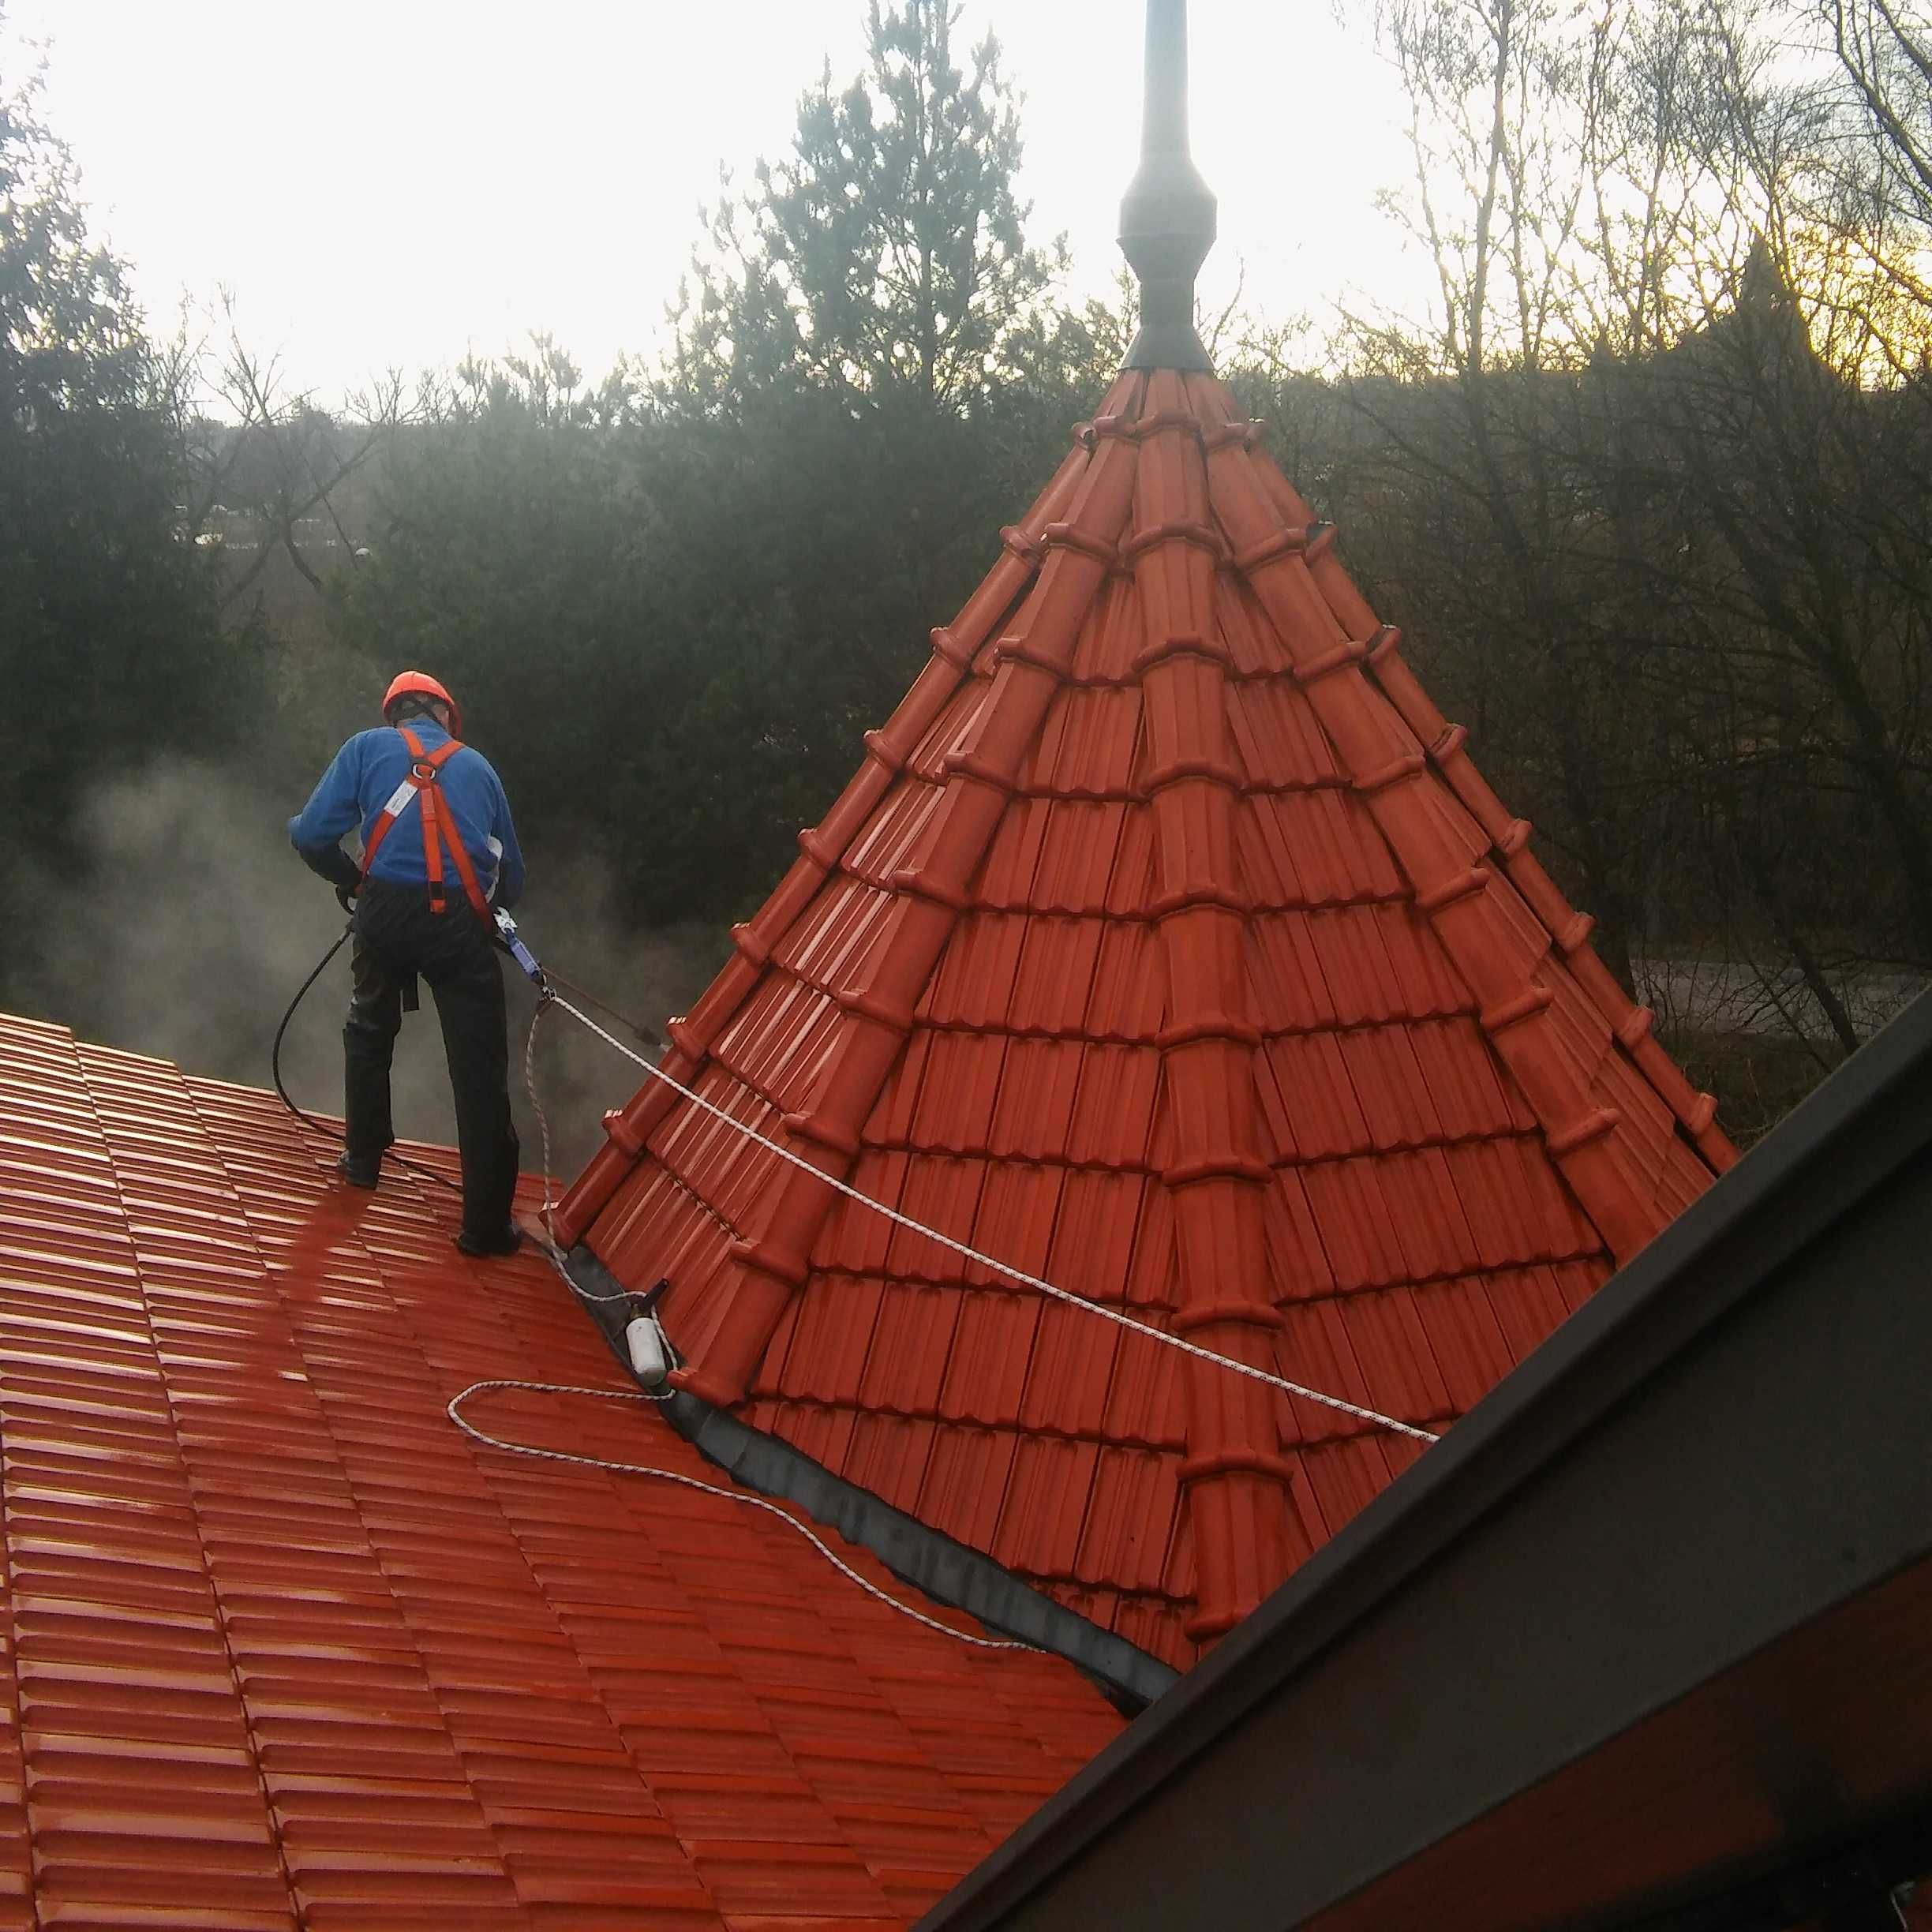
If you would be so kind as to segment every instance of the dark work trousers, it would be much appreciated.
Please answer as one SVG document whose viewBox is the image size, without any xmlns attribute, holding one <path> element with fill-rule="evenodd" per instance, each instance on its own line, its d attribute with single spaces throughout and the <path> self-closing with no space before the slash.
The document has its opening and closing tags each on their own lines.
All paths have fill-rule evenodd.
<svg viewBox="0 0 1932 1932">
<path fill-rule="evenodd" d="M 357 901 L 352 954 L 353 996 L 344 1031 L 346 1142 L 350 1159 L 373 1163 L 393 1140 L 390 1073 L 395 1039 L 400 1028 L 403 987 L 413 975 L 427 983 L 436 1002 L 452 1087 L 463 1188 L 463 1228 L 479 1238 L 499 1235 L 508 1223 L 520 1153 L 508 1102 L 506 1001 L 498 956 L 481 923 L 459 893 L 440 915 L 432 911 L 425 889 L 367 881 Z"/>
</svg>

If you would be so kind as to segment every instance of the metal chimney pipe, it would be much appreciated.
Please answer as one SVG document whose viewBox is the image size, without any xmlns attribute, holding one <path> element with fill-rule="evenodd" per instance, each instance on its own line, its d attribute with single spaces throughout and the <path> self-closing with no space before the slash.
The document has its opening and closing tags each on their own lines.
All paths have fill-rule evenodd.
<svg viewBox="0 0 1932 1932">
<path fill-rule="evenodd" d="M 1217 235 L 1216 200 L 1194 167 L 1189 153 L 1187 0 L 1148 0 L 1144 120 L 1141 163 L 1121 204 L 1119 242 L 1141 286 L 1141 325 L 1125 367 L 1208 370 L 1211 365 L 1194 326 L 1194 283 Z"/>
</svg>

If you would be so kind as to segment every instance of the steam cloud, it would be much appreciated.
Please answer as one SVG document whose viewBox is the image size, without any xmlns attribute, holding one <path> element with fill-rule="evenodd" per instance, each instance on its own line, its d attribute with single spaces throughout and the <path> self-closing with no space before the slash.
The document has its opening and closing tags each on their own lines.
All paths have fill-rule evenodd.
<svg viewBox="0 0 1932 1932">
<path fill-rule="evenodd" d="M 37 938 L 21 990 L 24 1010 L 62 1022 L 84 1038 L 172 1060 L 191 1073 L 260 1087 L 270 1085 L 270 1046 L 284 1008 L 343 924 L 330 889 L 303 867 L 286 841 L 285 822 L 305 794 L 282 796 L 229 770 L 172 761 L 95 788 L 83 827 L 95 866 L 88 886 L 30 876 L 23 911 Z M 581 863 L 560 874 L 535 867 L 519 919 L 534 952 L 628 1015 L 656 1028 L 701 992 L 721 956 L 721 934 L 696 925 L 632 934 L 612 919 L 594 867 Z M 538 1032 L 537 1070 L 560 1185 L 601 1144 L 601 1113 L 628 1099 L 646 1076 L 561 1015 L 550 1016 Z M 346 948 L 309 993 L 283 1045 L 283 1071 L 291 1094 L 312 1113 L 339 1114 L 342 1088 L 341 1027 L 350 986 Z M 439 1029 L 427 987 L 419 1014 L 406 1016 L 394 1062 L 395 1125 L 399 1137 L 452 1144 L 455 1125 Z M 538 1166 L 541 1144 L 523 1087 L 523 1048 L 535 1002 L 533 990 L 508 963 L 512 1099 L 527 1170 Z"/>
</svg>

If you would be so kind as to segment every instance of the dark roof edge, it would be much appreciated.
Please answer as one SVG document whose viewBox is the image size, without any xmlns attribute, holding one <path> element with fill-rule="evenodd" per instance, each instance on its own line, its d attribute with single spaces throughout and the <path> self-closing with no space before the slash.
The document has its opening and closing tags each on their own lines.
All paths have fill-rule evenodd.
<svg viewBox="0 0 1932 1932">
<path fill-rule="evenodd" d="M 1925 994 L 1839 1069 L 1743 1161 L 1664 1230 L 1431 1449 L 1296 1571 L 1152 1709 L 1126 1730 L 920 1920 L 915 1932 L 979 1932 L 1015 1908 L 1406 1585 L 1475 1522 L 1502 1505 L 1676 1354 L 1748 1296 L 1766 1274 L 1841 1217 L 1932 1140 L 1932 994 Z"/>
<path fill-rule="evenodd" d="M 794 1447 L 687 1393 L 678 1391 L 660 1405 L 670 1421 L 706 1458 L 749 1489 L 797 1503 L 811 1518 L 874 1554 L 894 1575 L 937 1602 L 962 1609 L 987 1626 L 1066 1660 L 1090 1677 L 1125 1715 L 1136 1716 L 1177 1682 L 1179 1672 L 1034 1588 L 983 1554 L 936 1530 L 829 1470 Z M 582 1293 L 585 1305 L 627 1373 L 631 1372 L 623 1335 L 632 1299 L 588 1247 L 579 1243 L 566 1258 L 567 1271 Z"/>
</svg>

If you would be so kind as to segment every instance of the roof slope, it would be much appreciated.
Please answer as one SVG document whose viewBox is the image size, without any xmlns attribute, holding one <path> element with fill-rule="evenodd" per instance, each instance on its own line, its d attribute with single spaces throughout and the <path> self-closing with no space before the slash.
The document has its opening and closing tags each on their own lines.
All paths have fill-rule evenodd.
<svg viewBox="0 0 1932 1932">
<path fill-rule="evenodd" d="M 1404 1421 L 1437 1428 L 1462 1413 L 1735 1158 L 1713 1114 L 1660 1047 L 1503 806 L 1342 570 L 1331 540 L 1211 376 L 1160 371 L 1125 374 L 952 627 L 829 814 L 673 1039 L 667 1069 L 732 1115 L 884 1202 L 1061 1286 Z M 1158 1654 L 1181 1664 L 1236 1622 L 1411 1458 L 1415 1445 L 1058 1308 L 885 1222 L 648 1082 L 567 1198 L 564 1224 L 627 1283 L 672 1278 L 668 1324 L 691 1365 L 683 1382 Z"/>
<path fill-rule="evenodd" d="M 461 1264 L 447 1249 L 447 1209 L 399 1181 L 373 1196 L 343 1194 L 271 1096 L 183 1077 L 170 1065 L 82 1046 L 58 1028 L 0 1019 L 0 1427 L 4 1432 L 0 1706 L 0 1926 L 191 1926 L 215 1932 L 302 1927 L 904 1925 L 1118 1730 L 1120 1720 L 1069 1667 L 1038 1656 L 978 1653 L 915 1626 L 855 1588 L 768 1516 L 684 1489 L 481 1450 L 451 1426 L 443 1405 L 472 1380 L 507 1374 L 603 1388 L 626 1387 L 590 1325 L 539 1263 Z M 476 1398 L 475 1420 L 513 1440 L 715 1475 L 657 1417 L 582 1399 L 504 1395 Z"/>
</svg>

